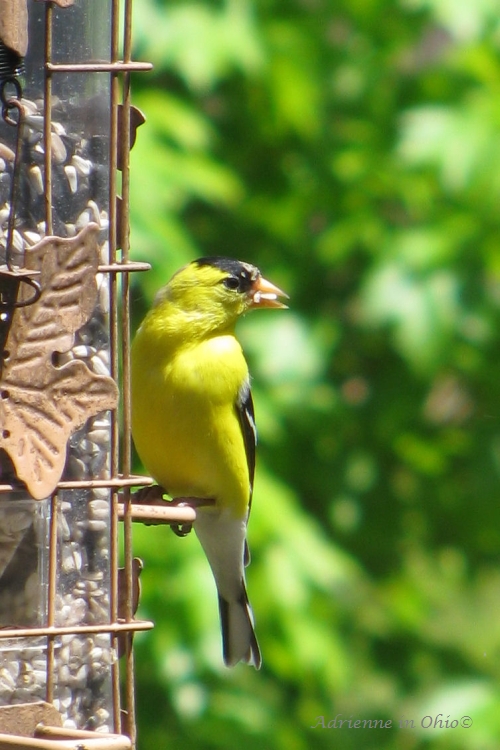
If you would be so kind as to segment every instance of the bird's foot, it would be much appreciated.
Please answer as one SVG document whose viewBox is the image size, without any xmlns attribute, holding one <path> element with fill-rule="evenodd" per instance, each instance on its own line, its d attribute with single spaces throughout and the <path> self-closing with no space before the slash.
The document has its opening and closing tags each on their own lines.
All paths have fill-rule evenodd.
<svg viewBox="0 0 500 750">
<path fill-rule="evenodd" d="M 211 498 L 183 497 L 172 498 L 171 503 L 179 507 L 186 506 L 192 507 L 194 509 L 205 506 L 213 506 L 215 503 L 215 499 Z M 192 523 L 172 525 L 171 526 L 172 531 L 179 537 L 186 537 L 192 530 Z"/>
<path fill-rule="evenodd" d="M 133 493 L 132 498 L 133 502 L 137 504 L 154 505 L 164 505 L 165 503 L 163 496 L 167 492 L 159 485 L 150 485 L 142 488 Z"/>
<path fill-rule="evenodd" d="M 133 493 L 132 498 L 133 502 L 140 505 L 148 505 L 164 507 L 170 504 L 179 507 L 187 506 L 195 509 L 205 506 L 213 506 L 216 501 L 212 498 L 184 497 L 178 497 L 171 500 L 166 500 L 163 496 L 168 494 L 162 486 L 158 485 L 151 485 L 140 489 Z M 172 531 L 177 535 L 181 537 L 187 536 L 192 531 L 192 523 L 184 523 L 180 524 L 171 524 Z"/>
</svg>

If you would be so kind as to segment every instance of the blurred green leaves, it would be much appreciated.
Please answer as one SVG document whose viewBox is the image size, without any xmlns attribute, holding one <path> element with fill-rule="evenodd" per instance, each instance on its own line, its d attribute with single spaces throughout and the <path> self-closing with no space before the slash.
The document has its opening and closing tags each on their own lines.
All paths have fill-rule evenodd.
<svg viewBox="0 0 500 750">
<path fill-rule="evenodd" d="M 160 69 L 172 68 L 192 87 L 201 91 L 212 88 L 221 78 L 239 68 L 245 71 L 259 68 L 263 60 L 253 16 L 253 4 L 248 0 L 227 0 L 221 4 L 185 2 L 165 4 L 154 0 L 142 0 L 135 8 L 135 37 L 138 49 L 144 56 L 153 60 Z"/>
<path fill-rule="evenodd" d="M 403 267 L 398 261 L 378 268 L 368 277 L 364 293 L 364 310 L 367 321 L 374 325 L 387 324 L 393 327 L 395 344 L 409 363 L 427 370 L 434 365 L 442 365 L 449 360 L 448 342 L 455 329 L 459 313 L 457 279 L 445 270 L 420 276 L 404 268 L 404 251 L 402 255 Z M 416 248 L 415 261 L 418 262 L 418 248 L 421 240 L 426 245 L 424 236 L 404 238 Z"/>
<path fill-rule="evenodd" d="M 252 560 L 247 581 L 265 661 L 262 671 L 222 668 L 215 591 L 208 566 L 194 537 L 179 541 L 165 529 L 137 528 L 134 545 L 145 560 L 141 614 L 157 620 L 154 632 L 137 637 L 140 750 L 156 747 L 307 749 L 312 748 L 411 750 L 423 748 L 493 750 L 498 746 L 499 609 L 500 349 L 500 111 L 499 16 L 494 0 L 339 0 L 335 5 L 324 0 L 199 0 L 134 0 L 136 56 L 154 61 L 154 73 L 134 80 L 134 102 L 148 116 L 132 153 L 132 243 L 134 256 L 154 265 L 134 286 L 134 299 L 143 306 L 178 267 L 197 255 L 222 254 L 253 262 L 291 295 L 289 311 L 252 314 L 238 330 L 251 367 L 259 432 L 257 480 L 249 533 Z M 392 730 L 314 730 L 315 717 L 392 718 Z M 471 715 L 470 729 L 422 729 L 424 715 Z M 400 716 L 414 719 L 417 729 L 399 727 Z"/>
</svg>

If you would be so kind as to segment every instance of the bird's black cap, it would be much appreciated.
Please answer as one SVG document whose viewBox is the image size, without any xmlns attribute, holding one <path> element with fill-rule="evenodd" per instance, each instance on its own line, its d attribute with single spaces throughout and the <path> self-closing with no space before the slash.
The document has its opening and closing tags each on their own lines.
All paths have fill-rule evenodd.
<svg viewBox="0 0 500 750">
<path fill-rule="evenodd" d="M 229 277 L 232 277 L 238 281 L 238 291 L 243 292 L 249 291 L 255 281 L 260 275 L 258 269 L 250 264 L 234 259 L 221 256 L 206 256 L 193 262 L 199 266 L 211 266 L 217 268 L 222 271 L 227 273 Z"/>
</svg>

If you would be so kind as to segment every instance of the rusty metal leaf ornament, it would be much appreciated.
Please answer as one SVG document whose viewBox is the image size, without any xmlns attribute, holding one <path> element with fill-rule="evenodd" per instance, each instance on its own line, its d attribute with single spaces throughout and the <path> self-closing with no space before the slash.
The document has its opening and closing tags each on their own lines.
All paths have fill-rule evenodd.
<svg viewBox="0 0 500 750">
<path fill-rule="evenodd" d="M 30 269 L 39 271 L 38 280 L 42 290 L 40 298 L 33 304 L 16 309 L 5 347 L 3 372 L 0 384 L 0 448 L 8 454 L 18 478 L 23 481 L 33 498 L 41 499 L 51 494 L 60 479 L 65 465 L 67 444 L 70 435 L 91 417 L 102 411 L 115 408 L 118 398 L 117 386 L 111 377 L 92 372 L 83 360 L 72 360 L 58 367 L 58 354 L 69 351 L 73 347 L 75 334 L 90 318 L 95 308 L 97 296 L 96 274 L 99 258 L 97 239 L 98 226 L 90 223 L 74 238 L 47 237 L 27 251 L 25 264 Z"/>
<path fill-rule="evenodd" d="M 74 0 L 43 0 L 46 2 L 54 2 L 54 4 L 62 8 L 70 7 L 74 4 Z"/>
<path fill-rule="evenodd" d="M 22 57 L 26 55 L 28 44 L 28 15 L 27 0 L 0 0 L 0 38 L 6 46 L 10 48 Z"/>
</svg>

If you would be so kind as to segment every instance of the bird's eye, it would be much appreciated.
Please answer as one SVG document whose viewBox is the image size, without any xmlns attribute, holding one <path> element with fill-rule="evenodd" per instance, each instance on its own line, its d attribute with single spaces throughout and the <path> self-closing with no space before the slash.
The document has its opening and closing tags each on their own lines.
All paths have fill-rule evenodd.
<svg viewBox="0 0 500 750">
<path fill-rule="evenodd" d="M 239 289 L 240 285 L 240 281 L 237 277 L 233 276 L 227 276 L 222 282 L 226 288 L 233 290 L 235 290 Z"/>
</svg>

